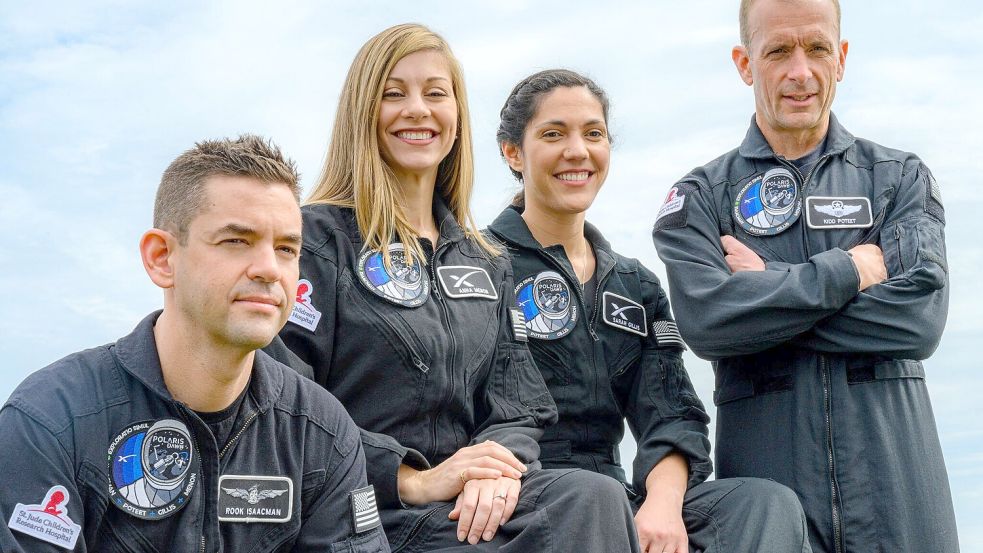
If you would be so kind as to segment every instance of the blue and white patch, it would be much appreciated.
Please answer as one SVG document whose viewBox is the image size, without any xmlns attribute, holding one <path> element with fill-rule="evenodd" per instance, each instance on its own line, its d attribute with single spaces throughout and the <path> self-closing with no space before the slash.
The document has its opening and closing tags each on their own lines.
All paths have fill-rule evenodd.
<svg viewBox="0 0 983 553">
<path fill-rule="evenodd" d="M 373 485 L 355 490 L 349 494 L 352 522 L 354 533 L 358 534 L 380 526 L 381 522 L 379 515 Z"/>
<path fill-rule="evenodd" d="M 293 323 L 314 332 L 321 317 L 321 312 L 315 308 L 311 296 L 313 290 L 313 286 L 311 282 L 305 279 L 300 279 L 298 283 L 295 302 L 290 316 L 288 320 Z"/>
<path fill-rule="evenodd" d="M 613 327 L 642 336 L 648 336 L 648 331 L 646 320 L 646 311 L 642 305 L 628 298 L 609 292 L 603 292 L 603 321 Z"/>
<path fill-rule="evenodd" d="M 570 286 L 562 275 L 554 271 L 545 271 L 536 275 L 527 277 L 516 286 L 516 298 L 517 306 L 522 312 L 529 337 L 546 340 L 554 340 L 566 336 L 574 327 L 578 319 L 578 307 Z"/>
<path fill-rule="evenodd" d="M 74 550 L 78 538 L 81 534 L 81 527 L 73 521 L 69 515 L 67 506 L 70 501 L 69 491 L 63 486 L 57 485 L 49 488 L 41 504 L 25 504 L 17 503 L 12 511 L 7 528 L 68 550 Z"/>
<path fill-rule="evenodd" d="M 779 234 L 787 229 L 799 219 L 802 209 L 798 185 L 794 176 L 787 168 L 777 167 L 751 179 L 742 189 L 735 199 L 733 211 L 733 218 L 745 231 L 752 235 L 767 236 Z"/>
<path fill-rule="evenodd" d="M 387 268 L 383 261 L 382 253 L 375 251 L 365 251 L 359 257 L 356 271 L 361 282 L 373 293 L 393 303 L 407 307 L 418 307 L 427 301 L 430 293 L 430 280 L 423 264 L 418 260 L 410 264 L 410 256 L 401 243 L 389 244 L 389 256 L 391 267 Z"/>
<path fill-rule="evenodd" d="M 463 298 L 472 297 L 492 299 L 498 299 L 498 294 L 487 271 L 482 267 L 462 266 L 441 266 L 436 269 L 437 277 L 446 295 L 452 298 Z"/>
<path fill-rule="evenodd" d="M 110 444 L 108 451 L 110 486 L 109 492 L 110 500 L 116 507 L 133 516 L 146 520 L 156 520 L 170 516 L 186 506 L 199 479 L 198 460 L 190 433 L 184 423 L 175 419 L 164 419 L 157 421 L 148 421 L 134 424 L 121 431 Z"/>
<path fill-rule="evenodd" d="M 279 476 L 241 475 L 221 475 L 218 484 L 218 520 L 224 522 L 237 522 L 252 523 L 256 522 L 277 523 L 287 522 L 292 519 L 293 496 L 293 482 L 289 477 Z"/>
<path fill-rule="evenodd" d="M 870 200 L 865 197 L 819 197 L 811 196 L 806 198 L 806 218 L 808 227 L 814 229 L 870 228 L 873 223 L 873 218 Z"/>
</svg>

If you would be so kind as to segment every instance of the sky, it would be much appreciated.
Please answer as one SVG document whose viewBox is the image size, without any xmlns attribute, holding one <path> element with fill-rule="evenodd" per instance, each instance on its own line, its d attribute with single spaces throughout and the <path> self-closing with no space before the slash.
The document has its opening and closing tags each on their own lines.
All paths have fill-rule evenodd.
<svg viewBox="0 0 983 553">
<path fill-rule="evenodd" d="M 479 225 L 489 224 L 518 187 L 497 152 L 494 138 L 500 107 L 514 83 L 535 70 L 568 67 L 591 75 L 612 97 L 611 129 L 615 142 L 608 181 L 588 215 L 619 252 L 637 258 L 665 278 L 650 235 L 655 213 L 675 179 L 740 144 L 753 111 L 753 95 L 733 68 L 729 53 L 738 40 L 736 0 L 597 2 L 503 0 L 495 3 L 257 1 L 136 3 L 98 0 L 89 2 L 5 2 L 0 5 L 0 350 L 6 359 L 0 371 L 0 401 L 4 401 L 26 375 L 71 352 L 110 342 L 129 332 L 145 314 L 162 306 L 162 297 L 141 268 L 136 242 L 151 223 L 153 197 L 161 173 L 171 160 L 198 140 L 254 132 L 271 138 L 297 161 L 307 190 L 321 167 L 344 74 L 360 45 L 390 24 L 422 22 L 447 38 L 464 67 L 473 120 L 477 182 L 473 206 Z M 833 111 L 853 134 L 918 154 L 932 170 L 941 187 L 946 209 L 951 298 L 947 327 L 939 350 L 924 364 L 952 488 L 963 552 L 983 552 L 983 387 L 983 372 L 972 351 L 983 336 L 983 295 L 976 292 L 973 275 L 983 267 L 983 247 L 972 224 L 983 210 L 975 182 L 983 172 L 983 156 L 979 156 L 983 54 L 983 5 L 973 0 L 897 0 L 888 2 L 844 2 L 842 33 L 850 42 L 845 78 L 839 85 Z M 712 412 L 713 377 L 709 364 L 687 353 L 686 363 L 700 396 Z M 623 443 L 624 458 L 631 459 L 634 443 Z"/>
</svg>

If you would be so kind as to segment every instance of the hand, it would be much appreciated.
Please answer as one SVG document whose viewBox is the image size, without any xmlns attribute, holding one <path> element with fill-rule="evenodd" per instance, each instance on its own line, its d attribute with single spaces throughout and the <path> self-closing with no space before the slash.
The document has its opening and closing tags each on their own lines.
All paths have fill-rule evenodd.
<svg viewBox="0 0 983 553">
<path fill-rule="evenodd" d="M 849 250 L 851 257 L 860 277 L 860 283 L 859 290 L 862 291 L 871 286 L 881 282 L 887 278 L 887 270 L 884 261 L 882 251 L 878 246 L 871 244 L 863 244 L 855 247 Z"/>
<path fill-rule="evenodd" d="M 416 505 L 437 501 L 448 501 L 461 493 L 467 481 L 474 479 L 497 479 L 505 475 L 518 480 L 527 469 L 507 448 L 491 440 L 478 444 L 462 448 L 443 462 L 429 470 L 419 471 L 405 465 L 400 465 L 397 481 L 400 499 L 407 504 Z"/>
<path fill-rule="evenodd" d="M 761 258 L 752 250 L 735 238 L 728 235 L 724 235 L 720 237 L 722 246 L 725 253 L 725 260 L 732 273 L 743 271 L 762 271 L 766 269 L 765 264 Z"/>
<path fill-rule="evenodd" d="M 649 494 L 634 518 L 639 538 L 640 548 L 643 553 L 688 553 L 688 537 L 682 518 L 682 497 L 677 497 L 674 493 Z"/>
<path fill-rule="evenodd" d="M 449 520 L 458 520 L 457 538 L 462 542 L 466 539 L 472 545 L 477 544 L 480 538 L 486 541 L 492 540 L 500 525 L 508 522 L 516 507 L 521 485 L 520 480 L 507 477 L 494 479 L 469 480 L 457 500 L 455 507 L 448 515 Z"/>
</svg>

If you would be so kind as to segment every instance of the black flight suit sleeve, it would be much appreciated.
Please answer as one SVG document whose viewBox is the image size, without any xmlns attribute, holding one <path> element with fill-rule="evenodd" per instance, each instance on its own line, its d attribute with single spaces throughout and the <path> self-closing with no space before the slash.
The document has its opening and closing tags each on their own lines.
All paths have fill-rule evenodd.
<svg viewBox="0 0 983 553">
<path fill-rule="evenodd" d="M 705 480 L 712 471 L 707 425 L 709 418 L 692 385 L 682 359 L 682 348 L 677 344 L 661 344 L 653 331 L 654 321 L 673 321 L 669 302 L 656 276 L 643 267 L 638 267 L 649 335 L 642 339 L 642 352 L 634 371 L 634 380 L 626 394 L 624 409 L 626 420 L 637 444 L 637 451 L 633 466 L 633 488 L 640 494 L 646 494 L 645 482 L 652 469 L 669 453 L 678 452 L 688 460 L 690 472 L 687 487 L 691 487 Z"/>
<path fill-rule="evenodd" d="M 538 440 L 542 435 L 545 427 L 557 421 L 557 410 L 540 372 L 535 365 L 526 343 L 516 339 L 512 327 L 510 308 L 515 306 L 512 270 L 509 263 L 505 273 L 505 278 L 500 288 L 502 297 L 499 307 L 499 337 L 487 376 L 475 392 L 476 420 L 477 427 L 471 445 L 491 440 L 506 447 L 531 470 L 540 466 Z"/>
<path fill-rule="evenodd" d="M 816 323 L 834 313 L 858 294 L 859 277 L 848 253 L 838 248 L 816 254 L 805 263 L 785 266 L 787 270 L 745 271 L 732 274 L 726 263 L 720 239 L 720 226 L 712 191 L 699 181 L 687 179 L 676 184 L 685 199 L 681 210 L 656 222 L 652 238 L 666 267 L 673 307 L 679 318 L 678 327 L 688 345 L 702 358 L 713 360 L 767 350 L 811 329 Z"/>
<path fill-rule="evenodd" d="M 72 521 L 82 527 L 81 535 L 77 538 L 76 550 L 85 550 L 85 535 L 84 502 L 76 483 L 73 456 L 47 426 L 38 422 L 44 413 L 27 413 L 9 404 L 0 411 L 0 462 L 5 474 L 0 490 L 0 548 L 4 553 L 64 552 L 66 549 L 9 528 L 8 524 L 17 504 L 33 505 L 42 504 L 48 491 L 55 486 L 64 486 L 68 494 L 68 502 L 61 507 Z"/>
<path fill-rule="evenodd" d="M 880 230 L 879 241 L 890 278 L 864 290 L 833 315 L 817 324 L 811 332 L 796 340 L 795 344 L 821 352 L 878 354 L 900 359 L 925 359 L 933 353 L 940 341 L 947 314 L 949 289 L 944 238 L 944 213 L 937 185 L 929 170 L 916 158 L 912 158 L 905 166 L 894 202 Z"/>
</svg>

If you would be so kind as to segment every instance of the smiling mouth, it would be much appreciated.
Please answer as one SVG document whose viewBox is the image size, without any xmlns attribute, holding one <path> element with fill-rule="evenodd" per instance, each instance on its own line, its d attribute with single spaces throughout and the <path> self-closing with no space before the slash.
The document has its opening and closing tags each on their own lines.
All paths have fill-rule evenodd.
<svg viewBox="0 0 983 553">
<path fill-rule="evenodd" d="M 590 171 L 584 170 L 585 171 L 569 172 L 560 173 L 554 176 L 560 180 L 571 182 L 578 182 L 585 181 L 589 178 L 592 173 Z"/>
<path fill-rule="evenodd" d="M 403 131 L 399 131 L 395 133 L 398 138 L 405 140 L 431 140 L 436 134 L 431 130 L 405 130 Z"/>
<path fill-rule="evenodd" d="M 806 101 L 816 95 L 812 93 L 807 94 L 791 95 L 785 95 L 785 98 L 787 98 L 797 102 L 802 102 Z"/>
</svg>

